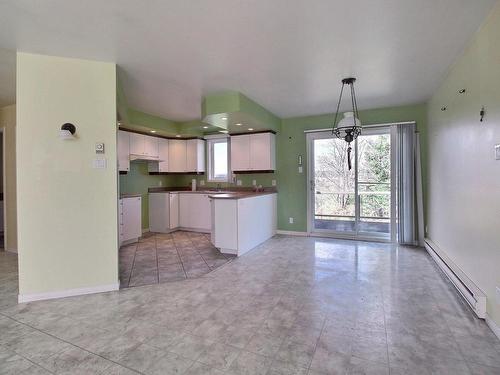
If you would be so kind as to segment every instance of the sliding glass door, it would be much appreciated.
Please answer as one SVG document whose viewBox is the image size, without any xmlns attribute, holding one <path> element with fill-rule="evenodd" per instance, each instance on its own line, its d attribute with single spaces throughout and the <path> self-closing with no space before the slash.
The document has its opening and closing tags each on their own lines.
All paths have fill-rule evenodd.
<svg viewBox="0 0 500 375">
<path fill-rule="evenodd" d="M 347 143 L 328 132 L 311 133 L 307 135 L 309 154 L 309 231 L 342 237 L 393 240 L 394 236 L 395 197 L 393 192 L 392 147 L 390 128 L 363 129 L 363 133 L 353 144 L 353 168 L 349 171 L 347 161 Z"/>
</svg>

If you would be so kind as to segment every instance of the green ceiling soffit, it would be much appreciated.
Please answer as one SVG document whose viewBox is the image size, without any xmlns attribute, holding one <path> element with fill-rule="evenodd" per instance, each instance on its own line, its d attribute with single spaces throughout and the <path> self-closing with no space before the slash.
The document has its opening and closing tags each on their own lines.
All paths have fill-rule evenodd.
<svg viewBox="0 0 500 375">
<path fill-rule="evenodd" d="M 204 122 L 213 126 L 233 132 L 244 132 L 250 129 L 257 130 L 271 130 L 278 131 L 281 124 L 281 120 L 266 109 L 239 92 L 230 91 L 223 93 L 208 95 L 203 99 L 202 106 L 202 118 Z"/>
<path fill-rule="evenodd" d="M 126 123 L 128 122 L 128 107 L 127 102 L 120 79 L 119 80 L 118 67 L 117 71 L 116 82 L 116 95 L 117 111 L 117 115 L 118 121 L 120 121 Z"/>
</svg>

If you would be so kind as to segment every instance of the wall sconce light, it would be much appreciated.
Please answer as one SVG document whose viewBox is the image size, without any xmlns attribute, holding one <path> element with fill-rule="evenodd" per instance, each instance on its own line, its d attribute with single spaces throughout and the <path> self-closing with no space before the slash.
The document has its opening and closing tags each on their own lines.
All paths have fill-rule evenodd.
<svg viewBox="0 0 500 375">
<path fill-rule="evenodd" d="M 66 123 L 62 125 L 61 128 L 59 135 L 60 138 L 66 140 L 74 139 L 75 137 L 76 128 L 73 124 L 69 123 Z"/>
</svg>

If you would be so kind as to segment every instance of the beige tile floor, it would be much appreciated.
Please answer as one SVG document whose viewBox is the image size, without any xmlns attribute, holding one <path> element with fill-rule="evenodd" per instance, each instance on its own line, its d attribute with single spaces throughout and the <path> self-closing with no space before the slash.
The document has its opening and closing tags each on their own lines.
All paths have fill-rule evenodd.
<svg viewBox="0 0 500 375">
<path fill-rule="evenodd" d="M 0 252 L 0 374 L 203 374 L 329 375 L 346 374 L 500 374 L 500 343 L 484 322 L 475 317 L 423 250 L 374 243 L 277 236 L 245 255 L 199 278 L 120 290 L 116 292 L 16 305 L 17 258 L 13 255 Z"/>
<path fill-rule="evenodd" d="M 221 254 L 219 250 L 210 243 L 210 235 L 201 233 L 178 231 L 171 234 L 148 233 L 136 243 L 124 246 L 119 251 L 120 284 L 122 288 L 148 285 L 199 277 L 208 273 L 232 260 L 234 256 Z"/>
</svg>

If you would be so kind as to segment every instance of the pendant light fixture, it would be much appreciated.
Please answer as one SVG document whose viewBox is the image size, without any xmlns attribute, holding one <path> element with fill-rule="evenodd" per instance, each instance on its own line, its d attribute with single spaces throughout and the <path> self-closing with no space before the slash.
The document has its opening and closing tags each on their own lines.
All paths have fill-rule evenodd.
<svg viewBox="0 0 500 375">
<path fill-rule="evenodd" d="M 351 160 L 351 153 L 352 149 L 351 144 L 361 133 L 361 124 L 359 117 L 355 92 L 354 85 L 356 78 L 342 78 L 342 83 L 339 100 L 337 106 L 332 132 L 338 138 L 343 139 L 348 143 L 348 147 L 347 151 L 348 155 L 348 167 L 350 171 L 352 167 Z M 343 113 L 344 117 L 337 123 L 338 115 L 345 84 L 350 87 L 352 111 Z"/>
</svg>

